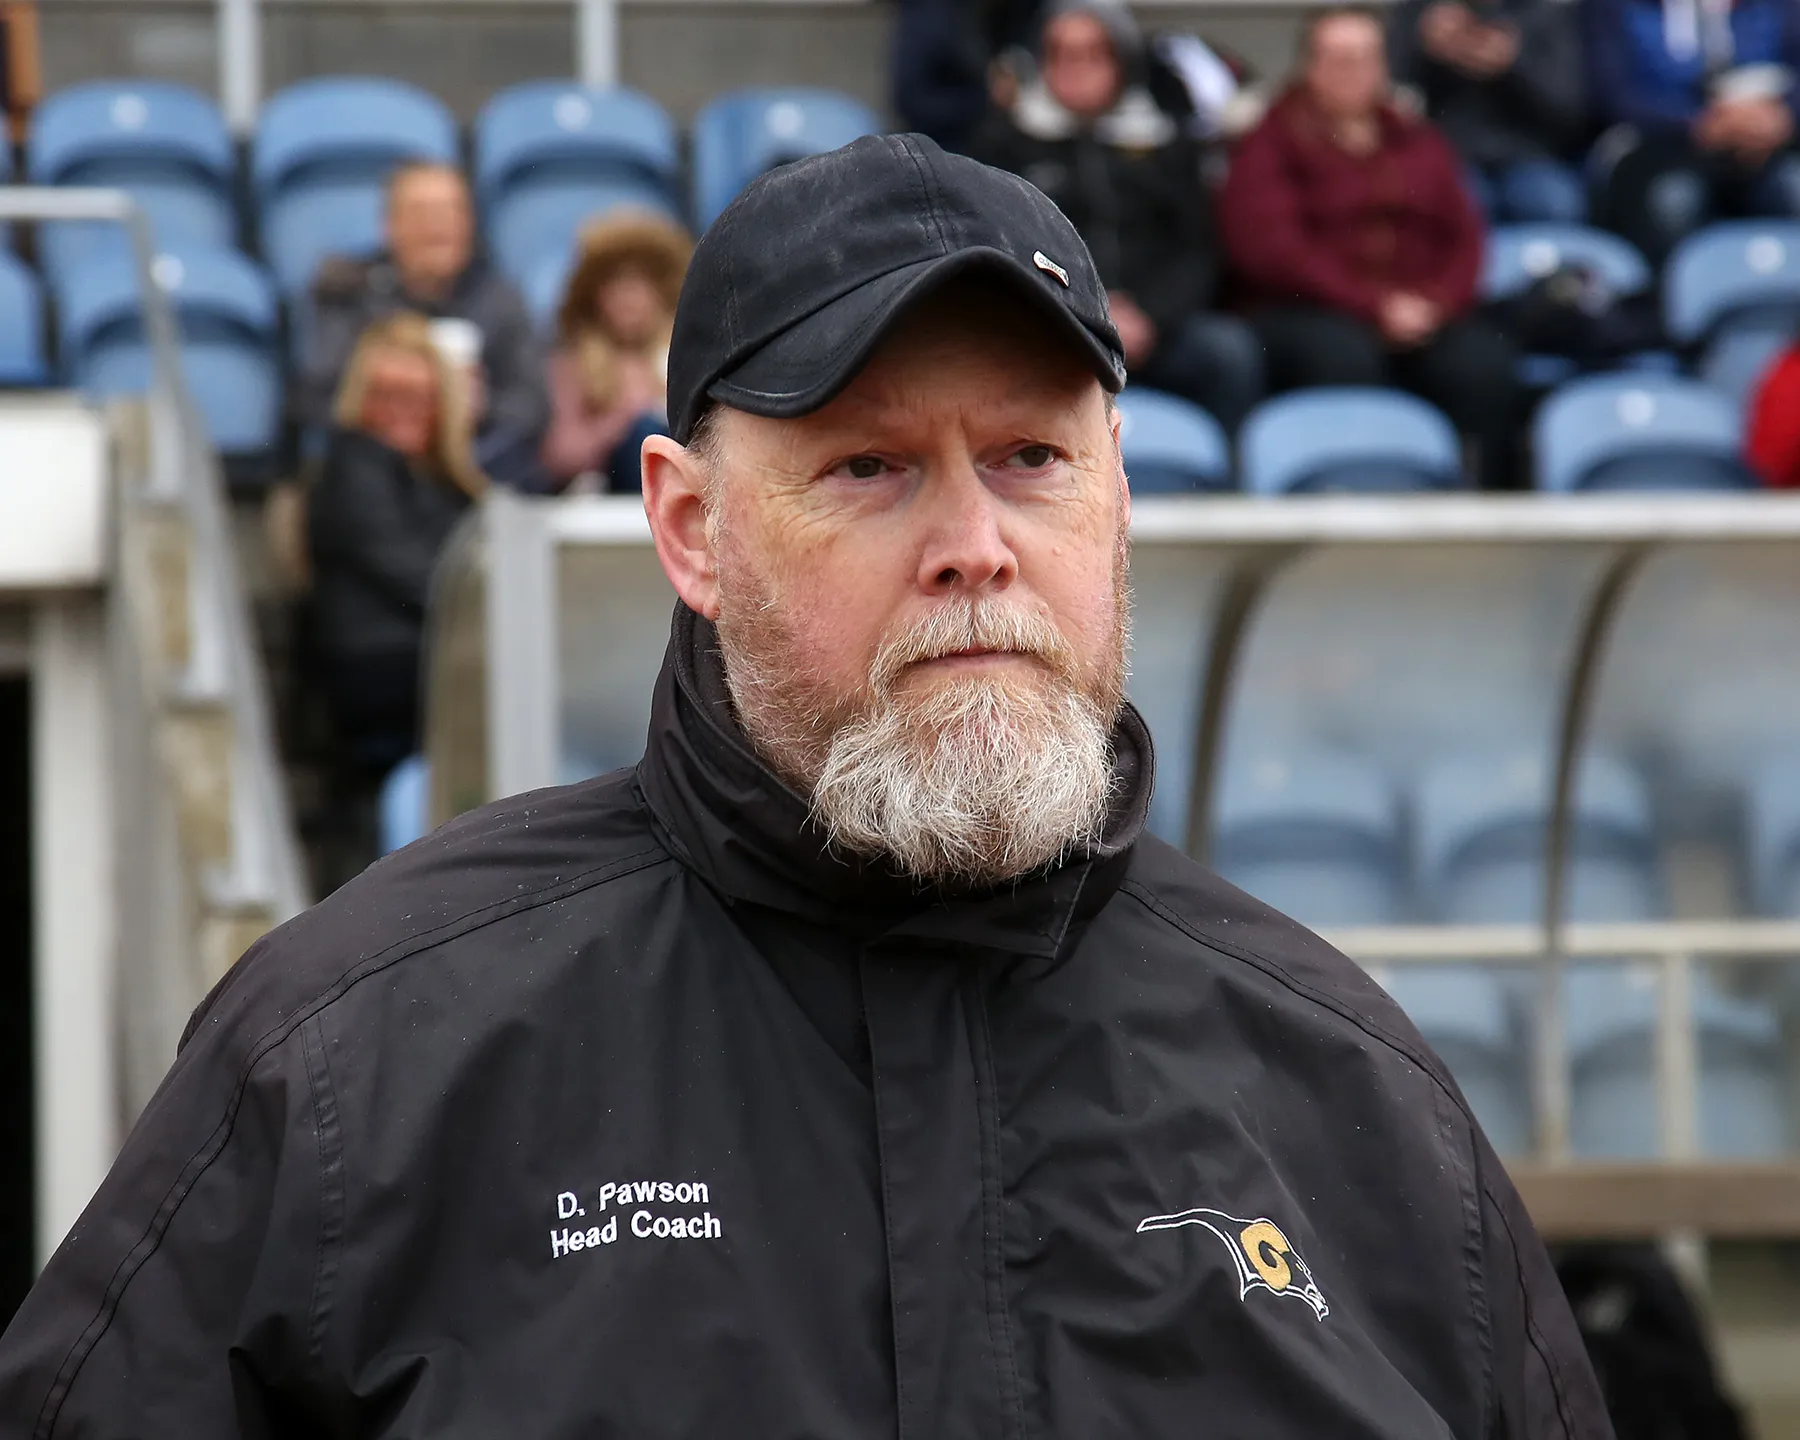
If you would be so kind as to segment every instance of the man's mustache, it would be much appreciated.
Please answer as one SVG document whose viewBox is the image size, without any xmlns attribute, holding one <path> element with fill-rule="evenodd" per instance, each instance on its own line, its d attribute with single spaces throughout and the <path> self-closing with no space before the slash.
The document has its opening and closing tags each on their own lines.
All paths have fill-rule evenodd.
<svg viewBox="0 0 1800 1440">
<path fill-rule="evenodd" d="M 971 651 L 1015 653 L 1039 659 L 1058 676 L 1071 676 L 1076 668 L 1073 649 L 1057 627 L 1045 616 L 1004 602 L 982 600 L 943 605 L 884 641 L 871 667 L 870 681 L 877 693 L 887 693 L 909 666 Z"/>
</svg>

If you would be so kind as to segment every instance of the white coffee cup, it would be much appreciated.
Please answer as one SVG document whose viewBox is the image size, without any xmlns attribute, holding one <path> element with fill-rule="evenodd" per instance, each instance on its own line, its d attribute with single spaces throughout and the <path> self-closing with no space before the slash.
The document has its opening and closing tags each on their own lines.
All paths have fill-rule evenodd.
<svg viewBox="0 0 1800 1440">
<path fill-rule="evenodd" d="M 470 369 L 479 364 L 483 342 L 483 332 L 479 326 L 464 318 L 446 317 L 430 320 L 429 331 L 433 344 L 446 364 L 457 369 Z"/>
</svg>

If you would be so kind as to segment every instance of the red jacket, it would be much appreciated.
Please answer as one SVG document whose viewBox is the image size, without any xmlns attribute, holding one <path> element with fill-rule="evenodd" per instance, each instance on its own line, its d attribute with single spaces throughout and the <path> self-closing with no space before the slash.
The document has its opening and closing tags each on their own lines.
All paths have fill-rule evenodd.
<svg viewBox="0 0 1800 1440">
<path fill-rule="evenodd" d="M 1434 127 L 1388 108 L 1381 113 L 1381 146 L 1367 157 L 1354 156 L 1336 144 L 1309 98 L 1300 90 L 1288 90 L 1241 144 L 1233 159 L 1220 208 L 1225 245 L 1249 305 L 1315 304 L 1375 320 L 1383 297 L 1398 289 L 1422 295 L 1451 316 L 1467 311 L 1474 303 L 1483 250 L 1482 224 L 1468 197 L 1457 159 Z"/>
<path fill-rule="evenodd" d="M 1749 421 L 1747 447 L 1749 463 L 1767 485 L 1786 488 L 1800 487 L 1800 348 L 1788 348 L 1773 360 L 1756 388 Z"/>
</svg>

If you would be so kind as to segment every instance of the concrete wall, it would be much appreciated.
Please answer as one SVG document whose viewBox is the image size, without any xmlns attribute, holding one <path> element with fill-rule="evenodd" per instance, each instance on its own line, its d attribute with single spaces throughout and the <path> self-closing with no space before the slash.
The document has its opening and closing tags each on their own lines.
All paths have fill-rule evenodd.
<svg viewBox="0 0 1800 1440">
<path fill-rule="evenodd" d="M 467 119 L 494 90 L 519 80 L 569 75 L 573 66 L 574 30 L 570 6 L 550 0 L 265 0 L 263 49 L 266 92 L 315 74 L 374 73 L 406 78 L 437 94 Z M 748 0 L 625 0 L 621 29 L 622 73 L 685 121 L 710 96 L 741 85 L 785 83 L 820 85 L 843 90 L 885 110 L 891 6 L 871 0 L 753 3 Z M 213 6 L 205 0 L 41 0 L 46 80 L 53 87 L 87 79 L 128 75 L 174 80 L 215 94 L 218 65 Z M 1148 26 L 1194 29 L 1237 48 L 1265 71 L 1285 68 L 1297 19 L 1306 6 L 1291 0 L 1244 0 L 1220 5 L 1156 4 L 1140 8 Z"/>
</svg>

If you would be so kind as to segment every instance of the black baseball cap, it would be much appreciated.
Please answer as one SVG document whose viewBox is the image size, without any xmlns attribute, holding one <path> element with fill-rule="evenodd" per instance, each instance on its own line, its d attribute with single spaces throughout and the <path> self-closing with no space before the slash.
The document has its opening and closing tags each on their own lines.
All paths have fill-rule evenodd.
<svg viewBox="0 0 1800 1440">
<path fill-rule="evenodd" d="M 810 413 L 830 401 L 855 377 L 884 335 L 909 307 L 953 277 L 980 272 L 1008 284 L 1061 328 L 1110 393 L 1119 391 L 1126 379 L 1123 352 L 1093 260 L 1071 223 L 1043 193 L 1019 177 L 945 151 L 920 134 L 867 136 L 837 150 L 797 161 L 761 175 L 714 221 L 694 251 L 677 307 L 668 361 L 667 412 L 674 437 L 685 444 L 710 400 L 765 417 L 787 418 Z"/>
</svg>

